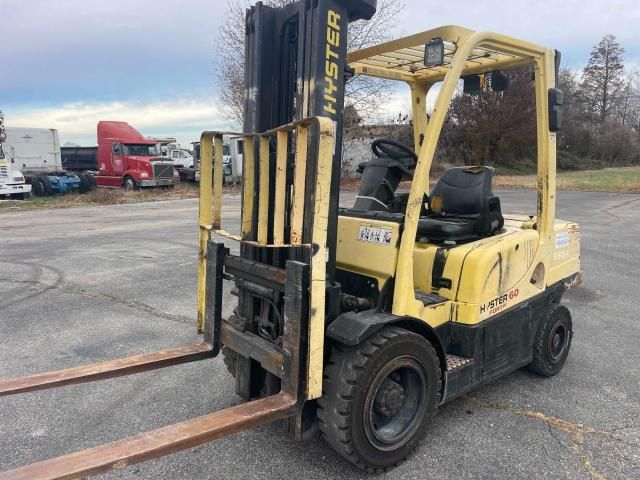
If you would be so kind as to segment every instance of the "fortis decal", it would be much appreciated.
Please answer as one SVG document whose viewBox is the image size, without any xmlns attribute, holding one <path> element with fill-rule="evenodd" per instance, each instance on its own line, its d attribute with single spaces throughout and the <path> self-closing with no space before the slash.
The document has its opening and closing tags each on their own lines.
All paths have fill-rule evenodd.
<svg viewBox="0 0 640 480">
<path fill-rule="evenodd" d="M 514 289 L 509 292 L 495 298 L 484 304 L 480 308 L 480 314 L 482 315 L 486 313 L 492 315 L 501 311 L 505 309 L 508 305 L 510 301 L 516 298 L 519 294 L 519 289 Z"/>
<path fill-rule="evenodd" d="M 332 10 L 328 10 L 327 29 L 326 59 L 325 68 L 325 78 L 327 85 L 324 90 L 324 99 L 325 101 L 324 110 L 332 114 L 336 114 L 336 103 L 337 101 L 336 94 L 338 90 L 338 82 L 340 71 L 338 62 L 339 58 L 338 48 L 340 47 L 340 33 L 341 29 L 339 22 L 341 16 Z"/>
</svg>

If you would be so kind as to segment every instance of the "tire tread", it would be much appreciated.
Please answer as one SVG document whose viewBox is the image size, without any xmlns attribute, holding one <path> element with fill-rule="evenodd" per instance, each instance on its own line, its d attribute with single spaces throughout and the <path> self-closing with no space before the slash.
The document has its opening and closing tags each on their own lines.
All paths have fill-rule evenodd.
<svg viewBox="0 0 640 480">
<path fill-rule="evenodd" d="M 379 473 L 388 471 L 404 461 L 417 446 L 418 442 L 414 442 L 403 457 L 392 465 L 381 467 L 368 464 L 358 455 L 353 447 L 350 420 L 352 409 L 355 389 L 360 379 L 365 373 L 367 362 L 386 346 L 393 342 L 401 340 L 408 335 L 419 335 L 404 329 L 392 325 L 381 330 L 355 347 L 333 346 L 330 361 L 326 362 L 323 378 L 323 395 L 318 401 L 318 410 L 317 414 L 321 433 L 326 442 L 343 457 L 357 467 L 370 473 Z M 426 345 L 438 368 L 437 383 L 438 396 L 434 407 L 426 415 L 423 426 L 427 424 L 429 419 L 435 414 L 439 403 L 442 378 L 437 354 L 431 343 L 427 341 Z M 421 432 L 417 432 L 417 436 L 421 436 Z"/>
<path fill-rule="evenodd" d="M 568 315 L 569 323 L 571 327 L 571 317 L 567 308 L 558 304 L 553 304 L 550 309 L 546 312 L 537 332 L 534 345 L 533 360 L 528 366 L 529 370 L 539 375 L 548 377 L 555 375 L 561 370 L 565 360 L 569 353 L 568 351 L 559 369 L 556 371 L 551 371 L 545 363 L 545 341 L 549 332 L 555 323 L 552 320 L 557 311 L 560 309 Z M 569 337 L 569 350 L 573 334 L 572 327 L 570 328 Z"/>
</svg>

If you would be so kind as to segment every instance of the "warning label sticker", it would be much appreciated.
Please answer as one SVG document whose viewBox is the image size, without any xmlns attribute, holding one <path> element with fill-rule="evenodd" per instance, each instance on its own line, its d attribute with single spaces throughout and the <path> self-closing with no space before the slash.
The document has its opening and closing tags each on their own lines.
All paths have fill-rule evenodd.
<svg viewBox="0 0 640 480">
<path fill-rule="evenodd" d="M 570 242 L 570 237 L 568 232 L 561 232 L 556 234 L 555 241 L 556 248 L 563 248 L 568 246 Z"/>
<path fill-rule="evenodd" d="M 385 245 L 390 245 L 392 238 L 392 231 L 390 228 L 386 228 L 363 225 L 359 226 L 358 240 L 361 241 L 380 244 Z"/>
</svg>

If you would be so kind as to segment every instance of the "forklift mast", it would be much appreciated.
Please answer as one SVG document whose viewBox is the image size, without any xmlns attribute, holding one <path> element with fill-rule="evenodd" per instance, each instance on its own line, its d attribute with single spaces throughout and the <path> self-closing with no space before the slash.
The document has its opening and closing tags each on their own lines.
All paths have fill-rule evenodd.
<svg viewBox="0 0 640 480">
<path fill-rule="evenodd" d="M 339 314 L 340 286 L 336 281 L 336 254 L 345 78 L 347 74 L 347 32 L 350 21 L 370 19 L 376 10 L 376 0 L 303 0 L 276 9 L 259 3 L 247 10 L 245 36 L 245 82 L 244 135 L 258 134 L 313 117 L 326 117 L 333 123 L 333 144 L 327 218 L 326 299 L 325 321 L 329 322 Z M 274 221 L 278 213 L 276 195 L 284 197 L 284 243 L 291 243 L 292 198 L 283 192 L 291 192 L 294 188 L 297 141 L 292 130 L 288 134 L 284 183 L 276 184 L 277 154 L 276 135 L 269 140 L 268 184 L 260 184 L 260 168 L 253 169 L 253 180 L 243 182 L 243 189 L 252 188 L 251 184 L 259 186 L 260 195 L 254 195 L 249 228 L 244 231 L 240 251 L 241 258 L 286 270 L 288 259 L 311 264 L 310 250 L 295 248 L 264 248 L 251 243 L 260 240 L 259 230 L 266 225 L 266 244 L 273 244 Z M 256 300 L 256 292 L 244 281 L 238 284 L 238 306 L 230 322 L 278 345 L 283 335 L 284 299 L 276 295 L 274 301 Z M 247 401 L 263 393 L 274 394 L 280 390 L 280 379 L 249 358 L 226 350 L 228 355 L 234 355 L 236 392 Z M 305 161 L 306 176 L 304 190 L 309 206 L 316 193 L 317 161 Z M 305 208 L 301 243 L 313 244 L 315 215 L 312 209 Z M 309 145 L 319 144 L 319 130 L 309 129 Z M 260 209 L 259 202 L 268 191 L 268 209 Z M 246 139 L 254 144 L 254 151 L 260 151 L 260 137 Z"/>
<path fill-rule="evenodd" d="M 327 278 L 329 287 L 335 283 L 336 246 L 342 146 L 342 131 L 347 53 L 347 38 L 348 24 L 353 21 L 370 19 L 376 12 L 377 0 L 302 0 L 280 8 L 267 7 L 261 1 L 248 10 L 246 20 L 244 133 L 264 132 L 289 123 L 316 116 L 329 117 L 334 123 L 335 146 L 332 165 L 331 196 L 329 209 Z M 254 208 L 254 232 L 257 232 L 257 222 L 266 220 L 257 218 L 258 209 Z M 273 196 L 275 185 L 271 184 L 269 189 Z M 313 172 L 309 172 L 309 179 L 313 178 Z M 270 175 L 272 183 L 276 175 Z M 272 225 L 273 217 L 267 220 Z"/>
</svg>

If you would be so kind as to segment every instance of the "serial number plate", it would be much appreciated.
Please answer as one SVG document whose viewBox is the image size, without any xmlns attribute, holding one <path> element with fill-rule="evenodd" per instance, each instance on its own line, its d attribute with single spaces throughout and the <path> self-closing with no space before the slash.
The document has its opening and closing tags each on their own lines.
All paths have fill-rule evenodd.
<svg viewBox="0 0 640 480">
<path fill-rule="evenodd" d="M 358 240 L 371 243 L 375 243 L 385 245 L 390 245 L 392 238 L 392 230 L 387 228 L 375 227 L 371 226 L 361 225 L 359 228 L 358 236 Z"/>
</svg>

